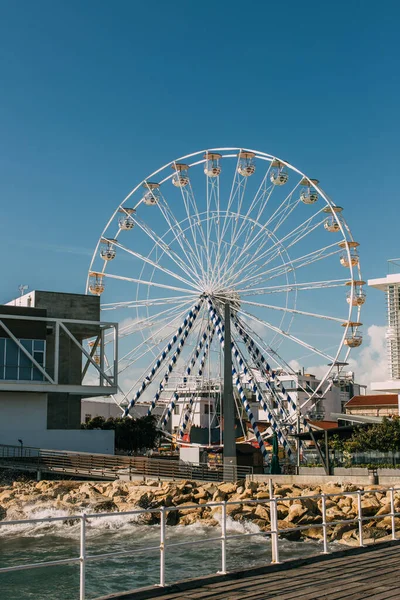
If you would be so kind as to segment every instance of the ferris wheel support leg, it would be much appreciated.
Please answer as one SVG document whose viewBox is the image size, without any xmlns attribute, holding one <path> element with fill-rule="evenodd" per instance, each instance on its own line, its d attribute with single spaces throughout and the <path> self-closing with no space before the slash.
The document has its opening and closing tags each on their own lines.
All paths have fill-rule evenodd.
<svg viewBox="0 0 400 600">
<path fill-rule="evenodd" d="M 233 371 L 231 345 L 231 330 L 230 326 L 231 316 L 230 306 L 227 301 L 224 306 L 225 341 L 224 362 L 224 378 L 223 401 L 222 410 L 223 408 L 223 452 L 224 480 L 236 480 L 236 469 L 237 461 L 235 431 L 235 408 L 233 391 L 232 375 Z"/>
<path fill-rule="evenodd" d="M 264 445 L 264 443 L 258 429 L 249 404 L 242 388 L 236 369 L 232 368 L 231 377 L 236 376 L 236 382 L 235 384 L 238 390 L 242 402 L 247 413 L 255 435 L 259 444 L 264 460 L 266 460 L 268 455 Z M 221 346 L 224 350 L 225 344 L 224 331 L 225 327 L 221 318 L 217 313 L 210 299 L 208 299 L 209 310 L 211 319 L 215 326 L 217 334 L 219 338 Z M 231 349 L 235 346 L 231 343 Z"/>
</svg>

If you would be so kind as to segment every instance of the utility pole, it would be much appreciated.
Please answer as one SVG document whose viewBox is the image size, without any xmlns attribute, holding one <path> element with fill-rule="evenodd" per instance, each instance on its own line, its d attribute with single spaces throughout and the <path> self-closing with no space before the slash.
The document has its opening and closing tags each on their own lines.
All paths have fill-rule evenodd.
<svg viewBox="0 0 400 600">
<path fill-rule="evenodd" d="M 223 402 L 223 453 L 224 475 L 224 480 L 236 480 L 236 463 L 237 465 L 236 452 L 235 423 L 235 406 L 233 393 L 231 337 L 230 306 L 229 302 L 225 302 L 224 311 L 224 379 Z"/>
</svg>

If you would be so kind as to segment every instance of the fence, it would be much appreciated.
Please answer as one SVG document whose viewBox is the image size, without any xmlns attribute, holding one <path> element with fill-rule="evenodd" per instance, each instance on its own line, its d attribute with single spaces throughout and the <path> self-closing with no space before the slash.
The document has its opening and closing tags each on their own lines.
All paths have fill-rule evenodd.
<svg viewBox="0 0 400 600">
<path fill-rule="evenodd" d="M 141 477 L 180 479 L 192 479 L 208 481 L 218 481 L 240 479 L 253 473 L 253 468 L 245 466 L 219 466 L 212 468 L 204 463 L 187 463 L 176 460 L 160 459 L 154 459 L 141 456 L 129 456 L 94 454 L 52 450 L 4 445 L 0 445 L 0 466 L 37 472 L 51 472 L 75 476 L 88 476 L 99 479 L 129 479 Z"/>
<path fill-rule="evenodd" d="M 186 509 L 196 509 L 209 507 L 221 509 L 220 535 L 203 540 L 202 543 L 221 543 L 221 568 L 218 573 L 227 574 L 227 541 L 238 537 L 261 536 L 262 532 L 227 535 L 228 506 L 243 504 L 243 500 L 224 502 L 212 502 L 201 505 L 195 504 L 166 507 L 111 513 L 82 514 L 65 517 L 42 518 L 25 520 L 5 521 L 0 522 L 0 527 L 32 523 L 48 523 L 76 519 L 80 521 L 80 553 L 79 557 L 0 568 L 0 574 L 9 572 L 22 571 L 31 569 L 64 565 L 79 564 L 80 572 L 79 600 L 86 600 L 86 566 L 88 562 L 98 561 L 126 556 L 132 553 L 131 549 L 123 551 L 89 555 L 86 550 L 86 541 L 87 537 L 86 528 L 90 520 L 104 517 L 152 514 L 156 513 L 160 514 L 160 532 L 159 545 L 136 549 L 135 552 L 149 552 L 159 549 L 159 586 L 164 587 L 166 583 L 166 557 L 169 551 L 174 553 L 180 548 L 184 548 L 191 544 L 197 544 L 198 540 L 168 543 L 166 532 L 167 514 L 171 512 Z M 400 492 L 400 488 L 391 488 L 389 491 L 390 513 L 372 516 L 364 515 L 362 505 L 362 497 L 371 491 L 357 491 L 294 497 L 290 497 L 290 501 L 312 499 L 321 500 L 321 522 L 282 529 L 279 525 L 277 505 L 278 501 L 283 499 L 272 495 L 270 498 L 256 500 L 246 499 L 245 504 L 268 505 L 270 513 L 270 529 L 265 534 L 271 536 L 271 563 L 280 564 L 280 554 L 279 535 L 286 534 L 311 528 L 322 528 L 323 539 L 322 554 L 329 554 L 328 535 L 329 528 L 337 525 L 355 523 L 358 528 L 359 547 L 364 547 L 363 524 L 369 521 L 390 517 L 391 521 L 391 534 L 392 540 L 396 540 L 396 519 L 400 514 L 395 509 L 395 491 Z M 343 519 L 328 521 L 326 503 L 330 497 L 350 497 L 354 496 L 357 500 L 357 516 L 352 519 Z"/>
</svg>

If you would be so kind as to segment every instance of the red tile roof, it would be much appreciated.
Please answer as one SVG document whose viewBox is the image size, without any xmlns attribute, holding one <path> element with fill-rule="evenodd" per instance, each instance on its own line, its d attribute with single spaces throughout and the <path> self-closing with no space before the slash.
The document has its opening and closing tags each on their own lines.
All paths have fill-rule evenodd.
<svg viewBox="0 0 400 600">
<path fill-rule="evenodd" d="M 359 395 L 355 396 L 349 401 L 345 405 L 345 407 L 370 407 L 379 406 L 398 407 L 398 394 L 383 394 L 381 395 Z"/>
<path fill-rule="evenodd" d="M 314 427 L 318 428 L 322 430 L 326 430 L 336 428 L 338 427 L 338 423 L 335 421 L 327 421 L 321 420 L 323 421 L 309 421 L 309 424 Z"/>
</svg>

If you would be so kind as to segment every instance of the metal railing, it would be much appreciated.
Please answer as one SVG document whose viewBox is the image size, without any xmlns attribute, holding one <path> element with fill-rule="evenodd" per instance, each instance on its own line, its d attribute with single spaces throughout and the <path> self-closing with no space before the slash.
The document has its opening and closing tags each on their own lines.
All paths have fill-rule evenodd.
<svg viewBox="0 0 400 600">
<path fill-rule="evenodd" d="M 222 466 L 210 467 L 204 463 L 189 463 L 176 460 L 156 459 L 140 456 L 128 456 L 82 453 L 69 451 L 49 450 L 30 447 L 23 447 L 7 445 L 0 445 L 0 466 L 43 473 L 48 472 L 67 474 L 75 476 L 89 476 L 100 479 L 130 479 L 140 477 L 144 477 L 160 479 L 186 479 L 211 481 L 235 480 L 244 478 L 253 473 L 253 468 L 245 466 Z"/>
<path fill-rule="evenodd" d="M 24 356 L 28 366 L 35 369 L 42 379 L 36 381 L 21 379 L 0 379 L 0 389 L 6 391 L 28 390 L 29 385 L 31 391 L 82 393 L 88 395 L 112 394 L 118 391 L 117 383 L 118 377 L 118 323 L 110 322 L 70 319 L 41 316 L 30 316 L 22 314 L 0 314 L 0 331 L 5 332 L 6 336 L 13 341 L 19 352 Z M 12 331 L 14 321 L 18 323 L 27 321 L 27 327 L 42 323 L 46 328 L 45 341 L 50 342 L 53 349 L 49 354 L 48 345 L 45 351 L 45 360 L 43 365 L 35 359 L 34 352 L 28 351 L 21 341 Z M 61 376 L 62 365 L 64 358 L 62 344 L 64 338 L 75 348 L 83 363 L 79 383 L 67 383 Z M 85 383 L 84 378 L 90 366 L 97 380 L 95 384 Z M 86 349 L 81 341 L 91 338 L 95 339 L 91 348 Z M 107 352 L 107 361 L 105 355 L 106 337 L 109 342 Z"/>
<path fill-rule="evenodd" d="M 159 545 L 135 548 L 135 553 L 159 550 L 159 581 L 156 586 L 166 587 L 166 559 L 168 551 L 176 552 L 178 548 L 200 543 L 212 543 L 219 542 L 221 546 L 221 569 L 216 574 L 227 574 L 227 541 L 231 539 L 265 535 L 271 537 L 271 563 L 280 565 L 279 535 L 314 528 L 322 528 L 323 554 L 329 554 L 328 530 L 336 525 L 353 523 L 357 525 L 359 546 L 364 548 L 364 537 L 363 524 L 369 521 L 391 517 L 391 539 L 396 540 L 396 519 L 400 514 L 395 509 L 395 494 L 400 488 L 389 488 L 390 513 L 378 515 L 363 515 L 362 498 L 364 494 L 370 494 L 371 490 L 362 490 L 310 495 L 311 496 L 281 497 L 272 495 L 266 499 L 245 499 L 226 502 L 212 502 L 200 505 L 192 504 L 167 507 L 163 506 L 151 509 L 143 509 L 124 512 L 84 514 L 11 521 L 0 521 L 0 528 L 6 526 L 57 522 L 75 519 L 80 521 L 80 556 L 63 559 L 0 568 L 0 574 L 46 567 L 75 564 L 80 566 L 79 600 L 86 600 L 86 564 L 91 562 L 126 556 L 132 553 L 131 549 L 122 551 L 93 554 L 88 554 L 86 549 L 87 533 L 87 525 L 92 519 L 151 514 L 160 514 L 160 532 Z M 220 535 L 202 540 L 196 540 L 168 543 L 166 526 L 168 513 L 185 509 L 203 509 L 206 508 L 221 508 Z M 227 535 L 228 506 L 244 504 L 268 505 L 270 514 L 270 527 L 268 531 L 249 532 Z M 321 522 L 296 526 L 288 528 L 279 528 L 277 503 L 283 499 L 296 500 L 316 499 L 321 500 Z M 357 516 L 351 519 L 328 520 L 326 502 L 330 497 L 357 497 Z M 270 479 L 270 490 L 272 484 Z"/>
</svg>

